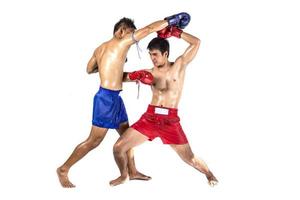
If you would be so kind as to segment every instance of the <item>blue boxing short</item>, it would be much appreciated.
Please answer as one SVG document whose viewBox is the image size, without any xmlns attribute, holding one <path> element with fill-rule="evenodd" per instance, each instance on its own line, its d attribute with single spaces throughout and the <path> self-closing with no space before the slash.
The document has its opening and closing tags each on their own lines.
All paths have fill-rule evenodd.
<svg viewBox="0 0 300 200">
<path fill-rule="evenodd" d="M 128 121 L 128 119 L 125 107 L 122 99 L 119 95 L 119 94 L 121 90 L 115 91 L 116 90 L 111 90 L 100 87 L 99 91 L 98 91 L 94 97 L 93 108 L 93 117 L 92 124 L 95 126 L 105 128 L 110 128 L 115 129 L 119 128 L 120 124 Z"/>
</svg>

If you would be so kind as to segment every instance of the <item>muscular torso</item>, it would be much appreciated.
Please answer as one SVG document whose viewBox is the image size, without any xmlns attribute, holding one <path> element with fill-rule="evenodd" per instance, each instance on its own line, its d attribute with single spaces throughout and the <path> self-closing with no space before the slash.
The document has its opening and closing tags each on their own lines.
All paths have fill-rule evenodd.
<svg viewBox="0 0 300 200">
<path fill-rule="evenodd" d="M 170 63 L 170 66 L 166 68 L 162 69 L 156 68 L 158 67 L 153 68 L 152 73 L 154 77 L 154 83 L 152 87 L 153 96 L 152 98 L 151 105 L 161 106 L 166 107 L 173 108 L 177 108 L 178 106 L 182 91 L 183 87 L 185 71 L 179 64 L 180 63 L 173 63 L 175 64 Z"/>
<path fill-rule="evenodd" d="M 122 88 L 123 69 L 126 58 L 126 56 L 130 46 L 129 45 L 125 45 L 122 41 L 115 38 L 114 38 L 104 43 L 95 50 L 95 56 L 97 61 L 98 69 L 102 87 L 113 90 L 121 90 Z"/>
</svg>

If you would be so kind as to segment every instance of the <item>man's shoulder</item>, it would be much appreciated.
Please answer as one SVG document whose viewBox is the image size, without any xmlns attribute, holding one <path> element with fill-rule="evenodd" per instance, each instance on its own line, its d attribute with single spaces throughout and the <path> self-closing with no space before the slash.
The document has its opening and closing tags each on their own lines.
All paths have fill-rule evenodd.
<svg viewBox="0 0 300 200">
<path fill-rule="evenodd" d="M 186 65 L 184 61 L 183 56 L 179 56 L 175 61 L 174 63 L 173 61 L 174 65 L 173 63 L 174 66 L 183 67 Z"/>
<path fill-rule="evenodd" d="M 173 68 L 175 70 L 180 70 L 185 69 L 186 64 L 185 64 L 183 59 L 182 56 L 179 56 L 174 62 L 170 62 L 171 68 Z"/>
<path fill-rule="evenodd" d="M 96 50 L 100 50 L 106 47 L 107 46 L 108 46 L 109 41 L 108 41 L 101 43 L 96 49 Z"/>
<path fill-rule="evenodd" d="M 182 64 L 183 62 L 183 56 L 179 56 L 179 58 L 178 56 L 174 62 L 174 64 Z"/>
<path fill-rule="evenodd" d="M 102 52 L 106 49 L 109 48 L 110 44 L 109 45 L 109 41 L 105 41 L 107 42 L 104 42 L 98 46 L 95 50 L 95 52 L 99 52 L 97 53 Z"/>
</svg>

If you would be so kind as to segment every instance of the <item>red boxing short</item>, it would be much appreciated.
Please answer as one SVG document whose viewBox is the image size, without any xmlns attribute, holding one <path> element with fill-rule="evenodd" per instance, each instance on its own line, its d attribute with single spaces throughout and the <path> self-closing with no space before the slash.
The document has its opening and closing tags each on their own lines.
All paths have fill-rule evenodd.
<svg viewBox="0 0 300 200">
<path fill-rule="evenodd" d="M 131 126 L 133 128 L 149 138 L 150 141 L 159 136 L 164 144 L 184 144 L 189 143 L 184 133 L 180 124 L 180 119 L 177 114 L 178 110 L 174 108 L 168 108 L 150 105 L 149 105 L 146 112 L 142 116 L 138 121 Z"/>
</svg>

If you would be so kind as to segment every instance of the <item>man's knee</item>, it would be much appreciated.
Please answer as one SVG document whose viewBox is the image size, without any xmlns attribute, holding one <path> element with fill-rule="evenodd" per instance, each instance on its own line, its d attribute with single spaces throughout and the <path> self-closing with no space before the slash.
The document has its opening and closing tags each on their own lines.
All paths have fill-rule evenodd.
<svg viewBox="0 0 300 200">
<path fill-rule="evenodd" d="M 101 143 L 102 139 L 103 138 L 98 138 L 94 140 L 93 140 L 91 144 L 92 148 L 95 148 Z"/>
<path fill-rule="evenodd" d="M 191 155 L 189 155 L 185 160 L 188 164 L 194 167 L 197 165 L 197 160 L 193 154 Z"/>
<path fill-rule="evenodd" d="M 124 153 L 125 151 L 124 147 L 123 142 L 118 141 L 118 142 L 115 143 L 113 147 L 113 153 L 118 155 Z"/>
<path fill-rule="evenodd" d="M 85 143 L 86 145 L 84 146 L 88 149 L 93 149 L 97 147 L 101 142 L 103 139 L 104 138 L 98 137 L 91 137 L 93 138 L 88 138 Z"/>
</svg>

